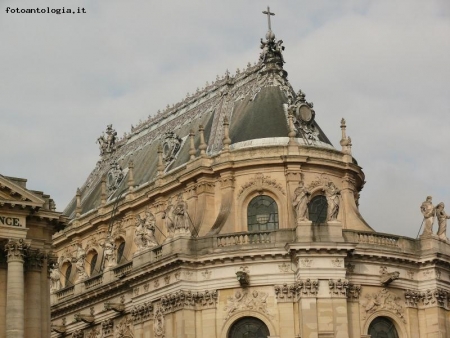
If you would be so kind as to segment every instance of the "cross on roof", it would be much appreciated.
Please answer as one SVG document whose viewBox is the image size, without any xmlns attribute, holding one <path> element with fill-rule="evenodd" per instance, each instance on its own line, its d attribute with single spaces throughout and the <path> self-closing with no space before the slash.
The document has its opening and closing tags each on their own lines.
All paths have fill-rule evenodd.
<svg viewBox="0 0 450 338">
<path fill-rule="evenodd" d="M 268 26 L 270 32 L 271 30 L 271 25 L 270 16 L 274 16 L 276 14 L 271 12 L 270 13 L 270 8 L 268 5 L 267 10 L 268 11 L 263 11 L 262 13 L 267 15 L 268 19 Z"/>
</svg>

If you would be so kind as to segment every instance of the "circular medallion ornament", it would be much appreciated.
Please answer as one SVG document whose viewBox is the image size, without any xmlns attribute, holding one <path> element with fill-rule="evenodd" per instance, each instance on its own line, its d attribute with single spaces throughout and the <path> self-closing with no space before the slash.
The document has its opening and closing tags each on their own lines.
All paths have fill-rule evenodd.
<svg viewBox="0 0 450 338">
<path fill-rule="evenodd" d="M 181 138 L 177 136 L 174 132 L 168 132 L 164 134 L 163 149 L 163 157 L 166 163 L 168 163 L 175 159 L 176 156 L 181 147 L 181 142 L 182 142 Z"/>
<path fill-rule="evenodd" d="M 297 118 L 298 118 L 303 122 L 308 124 L 312 123 L 312 122 L 314 118 L 314 114 L 310 107 L 306 104 L 301 104 L 297 109 Z"/>
</svg>

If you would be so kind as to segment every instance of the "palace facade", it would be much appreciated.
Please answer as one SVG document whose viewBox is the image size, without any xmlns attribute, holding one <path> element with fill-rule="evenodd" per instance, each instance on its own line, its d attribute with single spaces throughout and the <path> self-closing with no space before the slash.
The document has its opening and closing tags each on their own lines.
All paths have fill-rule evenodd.
<svg viewBox="0 0 450 338">
<path fill-rule="evenodd" d="M 29 190 L 26 186 L 27 180 L 21 178 L 9 177 L 0 175 L 0 333 L 0 337 L 16 338 L 31 337 L 42 338 L 50 336 L 50 294 L 48 278 L 48 265 L 53 263 L 52 250 L 52 235 L 66 224 L 67 220 L 59 213 L 55 211 L 55 205 L 50 196 L 42 192 Z"/>
<path fill-rule="evenodd" d="M 120 140 L 111 124 L 99 138 L 100 160 L 63 214 L 68 218 L 66 226 L 52 237 L 56 262 L 50 273 L 52 337 L 217 338 L 262 337 L 301 338 L 393 337 L 409 338 L 449 336 L 450 246 L 445 235 L 437 236 L 430 230 L 417 239 L 375 232 L 359 213 L 359 194 L 365 182 L 364 173 L 352 155 L 352 143 L 346 132 L 346 122 L 342 119 L 340 147 L 334 147 L 319 126 L 313 106 L 302 91 L 294 91 L 287 78 L 283 57 L 284 48 L 269 26 L 258 62 L 232 75 L 228 73 L 216 81 L 133 128 Z M 431 201 L 422 208 L 428 225 L 436 213 Z"/>
</svg>

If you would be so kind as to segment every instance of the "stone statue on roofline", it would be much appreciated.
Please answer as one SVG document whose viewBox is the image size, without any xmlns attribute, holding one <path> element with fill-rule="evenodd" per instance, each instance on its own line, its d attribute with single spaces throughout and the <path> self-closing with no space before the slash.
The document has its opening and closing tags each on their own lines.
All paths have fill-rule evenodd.
<svg viewBox="0 0 450 338">
<path fill-rule="evenodd" d="M 437 234 L 439 238 L 446 241 L 447 239 L 446 233 L 447 223 L 447 219 L 450 219 L 450 216 L 445 213 L 444 208 L 445 206 L 443 202 L 442 202 L 437 205 L 435 209 L 437 221 L 438 221 L 438 229 Z"/>
<path fill-rule="evenodd" d="M 338 214 L 339 214 L 340 202 L 340 191 L 335 185 L 333 182 L 328 182 L 323 190 L 324 190 L 327 201 L 328 206 L 327 213 L 327 219 L 328 221 L 332 221 L 337 220 Z"/>
<path fill-rule="evenodd" d="M 426 200 L 421 205 L 420 209 L 424 217 L 424 229 L 422 235 L 423 236 L 427 236 L 432 235 L 432 230 L 434 221 L 435 213 L 435 209 L 432 203 L 432 196 L 427 196 Z"/>
<path fill-rule="evenodd" d="M 164 212 L 162 217 L 164 221 L 164 224 L 166 228 L 168 234 L 167 238 L 169 238 L 173 237 L 174 233 L 174 223 L 172 217 L 172 212 L 173 206 L 170 199 L 169 198 L 168 204 Z"/>
<path fill-rule="evenodd" d="M 155 228 L 156 220 L 153 214 L 148 210 L 146 212 L 146 216 L 143 220 L 138 214 L 136 217 L 136 228 L 134 241 L 138 248 L 137 253 L 148 248 L 151 248 L 158 245 L 158 243 L 155 237 Z"/>
<path fill-rule="evenodd" d="M 112 124 L 109 124 L 108 126 L 107 124 L 106 135 L 104 131 L 101 136 L 97 139 L 97 143 L 99 143 L 100 153 L 101 156 L 103 156 L 111 153 L 116 150 L 115 141 L 116 143 L 117 136 L 117 132 L 112 128 Z"/>
<path fill-rule="evenodd" d="M 86 279 L 89 277 L 88 276 L 85 270 L 85 265 L 86 251 L 83 249 L 81 244 L 77 244 L 77 248 L 76 250 L 75 257 L 72 259 L 75 261 L 75 265 L 77 273 L 78 276 L 77 281 L 81 281 Z"/>
<path fill-rule="evenodd" d="M 182 195 L 180 194 L 177 199 L 177 203 L 176 204 L 173 212 L 174 218 L 174 225 L 175 231 L 177 231 L 181 233 L 190 233 L 189 229 L 190 227 L 189 216 L 187 210 L 187 204 L 183 199 Z"/>
<path fill-rule="evenodd" d="M 61 288 L 61 284 L 60 277 L 61 277 L 59 269 L 59 265 L 58 263 L 54 263 L 53 267 L 50 270 L 50 281 L 51 279 L 50 289 L 52 293 L 57 291 Z"/>
<path fill-rule="evenodd" d="M 299 185 L 295 190 L 294 193 L 295 195 L 293 203 L 293 206 L 296 213 L 297 221 L 303 221 L 308 220 L 308 207 L 309 199 L 311 194 L 304 186 L 304 182 L 300 180 Z"/>
<path fill-rule="evenodd" d="M 191 235 L 190 226 L 190 218 L 187 210 L 188 208 L 186 201 L 183 198 L 181 193 L 177 198 L 177 202 L 173 206 L 170 201 L 163 215 L 163 216 L 168 234 L 167 238 L 171 238 L 178 235 Z"/>
<path fill-rule="evenodd" d="M 108 235 L 103 245 L 102 244 L 104 251 L 103 250 L 104 260 L 104 266 L 106 270 L 107 270 L 112 267 L 116 266 L 116 250 L 115 252 L 116 247 L 115 243 L 111 235 Z"/>
</svg>

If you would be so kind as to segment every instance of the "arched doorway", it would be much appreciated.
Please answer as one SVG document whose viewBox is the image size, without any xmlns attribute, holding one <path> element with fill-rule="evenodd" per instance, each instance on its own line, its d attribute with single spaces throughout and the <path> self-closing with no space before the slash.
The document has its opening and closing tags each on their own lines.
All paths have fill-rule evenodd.
<svg viewBox="0 0 450 338">
<path fill-rule="evenodd" d="M 267 338 L 270 334 L 269 330 L 265 323 L 258 319 L 253 317 L 243 317 L 235 322 L 230 328 L 228 333 L 227 338 Z"/>
<path fill-rule="evenodd" d="M 385 317 L 376 317 L 371 323 L 369 327 L 368 333 L 371 337 L 372 338 L 399 338 L 397 331 L 394 324 L 389 318 Z"/>
</svg>

